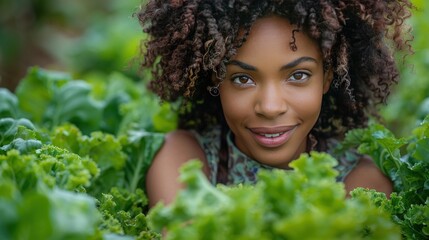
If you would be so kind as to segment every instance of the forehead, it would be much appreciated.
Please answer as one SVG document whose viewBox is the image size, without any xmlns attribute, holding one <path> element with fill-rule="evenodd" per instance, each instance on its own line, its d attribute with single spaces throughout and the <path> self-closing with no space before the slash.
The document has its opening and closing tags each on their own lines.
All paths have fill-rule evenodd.
<svg viewBox="0 0 429 240">
<path fill-rule="evenodd" d="M 256 20 L 251 27 L 249 34 L 245 42 L 237 51 L 237 56 L 245 57 L 246 53 L 251 53 L 259 52 L 269 54 L 278 53 L 276 54 L 291 55 L 309 55 L 320 60 L 322 56 L 318 43 L 303 32 L 298 30 L 298 28 L 290 23 L 287 19 L 279 16 L 268 16 Z M 291 49 L 291 45 L 292 41 L 296 45 L 297 49 L 295 51 Z"/>
</svg>

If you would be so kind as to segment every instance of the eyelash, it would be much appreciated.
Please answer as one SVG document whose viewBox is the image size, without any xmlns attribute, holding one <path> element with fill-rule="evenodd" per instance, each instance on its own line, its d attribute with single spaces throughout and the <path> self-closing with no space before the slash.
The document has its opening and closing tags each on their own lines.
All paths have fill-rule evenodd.
<svg viewBox="0 0 429 240">
<path fill-rule="evenodd" d="M 241 87 L 252 86 L 256 85 L 255 84 L 255 83 L 250 76 L 246 75 L 233 75 L 231 79 L 233 83 Z M 303 71 L 297 71 L 293 73 L 292 73 L 288 79 L 287 80 L 288 82 L 295 83 L 302 83 L 308 80 L 311 76 L 311 74 L 307 72 Z M 244 78 L 253 82 L 254 83 L 242 83 L 238 81 L 243 78 Z M 292 78 L 296 78 L 297 76 L 295 75 L 300 74 L 304 75 L 300 78 L 302 79 L 289 80 Z"/>
<path fill-rule="evenodd" d="M 240 86 L 240 87 L 253 86 L 255 85 L 255 82 L 247 75 L 233 75 L 231 79 L 233 83 L 234 84 Z M 251 81 L 254 83 L 243 83 L 239 82 L 241 78 L 246 78 L 246 79 Z"/>
<path fill-rule="evenodd" d="M 291 82 L 297 83 L 301 83 L 307 81 L 311 76 L 311 74 L 307 72 L 303 71 L 299 71 L 292 73 L 288 80 L 292 78 L 293 77 L 295 76 L 293 75 L 300 74 L 304 75 L 301 79 L 295 80 L 294 80 Z"/>
</svg>

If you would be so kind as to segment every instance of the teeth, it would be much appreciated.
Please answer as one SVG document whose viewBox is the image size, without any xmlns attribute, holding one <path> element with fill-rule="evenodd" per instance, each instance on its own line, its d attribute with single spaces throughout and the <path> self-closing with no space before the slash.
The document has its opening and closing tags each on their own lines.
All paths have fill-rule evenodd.
<svg viewBox="0 0 429 240">
<path fill-rule="evenodd" d="M 276 133 L 272 134 L 264 134 L 262 135 L 268 138 L 274 138 L 279 136 L 283 133 Z"/>
</svg>

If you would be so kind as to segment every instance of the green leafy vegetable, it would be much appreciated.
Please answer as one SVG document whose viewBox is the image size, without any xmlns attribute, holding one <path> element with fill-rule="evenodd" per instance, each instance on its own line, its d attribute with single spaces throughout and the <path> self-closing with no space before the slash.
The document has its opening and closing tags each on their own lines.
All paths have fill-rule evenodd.
<svg viewBox="0 0 429 240">
<path fill-rule="evenodd" d="M 45 113 L 56 92 L 57 92 L 59 88 L 71 80 L 70 75 L 62 72 L 49 71 L 33 67 L 29 69 L 27 75 L 16 88 L 16 95 L 18 99 L 18 103 L 19 109 L 26 115 L 22 116 L 30 119 L 37 124 L 43 123 Z"/>
<path fill-rule="evenodd" d="M 166 239 L 341 239 L 400 239 L 399 227 L 390 220 L 388 212 L 376 206 L 365 192 L 352 199 L 346 199 L 343 185 L 336 182 L 335 177 L 337 173 L 332 169 L 336 161 L 328 155 L 314 152 L 309 155 L 303 155 L 297 160 L 290 164 L 295 169 L 291 171 L 276 170 L 259 172 L 259 182 L 254 187 L 248 186 L 228 187 L 220 186 L 216 188 L 210 185 L 200 169 L 202 164 L 198 161 L 190 162 L 182 168 L 182 179 L 187 186 L 178 196 L 174 202 L 167 206 L 159 203 L 149 214 L 149 221 L 157 231 L 167 230 Z"/>
<path fill-rule="evenodd" d="M 18 101 L 16 96 L 7 89 L 0 89 L 0 118 L 8 117 L 12 117 L 14 118 L 18 116 Z"/>
<path fill-rule="evenodd" d="M 145 186 L 145 177 L 148 170 L 150 166 L 151 162 L 158 150 L 164 142 L 164 134 L 157 134 L 151 133 L 144 131 L 130 131 L 127 139 L 127 143 L 122 143 L 125 147 L 124 151 L 126 152 L 129 157 L 126 167 L 125 171 L 126 171 L 125 175 L 128 183 L 128 188 L 130 192 L 134 192 L 140 187 Z"/>
<path fill-rule="evenodd" d="M 305 154 L 291 164 L 292 170 L 261 171 L 257 185 L 222 186 L 212 187 L 201 171 L 198 162 L 191 162 L 183 167 L 181 178 L 188 186 L 178 194 L 176 201 L 167 206 L 159 205 L 149 210 L 144 190 L 146 175 L 152 160 L 164 141 L 164 133 L 176 128 L 177 115 L 173 110 L 176 104 L 162 104 L 145 90 L 143 86 L 118 73 L 103 77 L 92 78 L 87 81 L 74 80 L 68 74 L 32 68 L 18 87 L 16 96 L 7 91 L 0 91 L 0 203 L 0 239 L 160 239 L 162 231 L 167 239 L 398 239 L 427 239 L 429 235 L 429 175 L 429 117 L 407 137 L 397 138 L 383 126 L 374 124 L 367 128 L 350 131 L 336 152 L 354 148 L 371 156 L 382 171 L 394 181 L 395 191 L 388 199 L 383 193 L 359 188 L 352 191 L 351 198 L 345 198 L 344 184 L 335 182 L 337 173 L 333 168 L 337 161 L 327 154 L 316 153 Z"/>
<path fill-rule="evenodd" d="M 133 193 L 124 189 L 112 188 L 110 193 L 104 193 L 100 199 L 100 205 L 99 209 L 103 216 L 103 222 L 100 227 L 102 229 L 108 230 L 109 232 L 123 235 L 124 234 L 131 236 L 136 236 L 140 239 L 155 239 L 160 237 L 159 233 L 151 232 L 148 226 L 146 218 L 144 214 L 147 203 L 147 200 L 142 190 L 138 189 Z"/>
<path fill-rule="evenodd" d="M 356 146 L 360 152 L 371 156 L 380 169 L 392 179 L 396 191 L 384 205 L 391 205 L 389 209 L 392 215 L 392 219 L 402 227 L 402 232 L 407 239 L 427 239 L 429 236 L 428 232 L 429 220 L 429 178 L 429 115 L 420 125 L 420 126 L 414 129 L 413 134 L 407 138 L 402 138 L 398 139 L 388 130 L 380 125 L 373 125 L 366 129 L 362 129 L 354 130 L 348 133 L 342 145 L 340 146 L 339 151 Z"/>
</svg>

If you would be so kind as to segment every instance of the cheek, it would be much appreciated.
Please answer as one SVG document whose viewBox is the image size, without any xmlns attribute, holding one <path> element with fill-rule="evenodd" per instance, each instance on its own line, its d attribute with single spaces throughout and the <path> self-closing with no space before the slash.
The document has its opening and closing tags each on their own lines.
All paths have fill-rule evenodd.
<svg viewBox="0 0 429 240">
<path fill-rule="evenodd" d="M 291 99 L 290 103 L 290 107 L 294 109 L 294 110 L 301 119 L 308 122 L 312 122 L 315 123 L 319 115 L 321 110 L 322 96 L 323 96 L 322 91 L 308 91 L 304 92 L 299 93 L 301 94 L 297 94 Z"/>
<path fill-rule="evenodd" d="M 236 91 L 231 91 L 229 88 L 225 87 L 220 89 L 220 98 L 224 115 L 229 125 L 232 123 L 242 122 L 252 111 L 251 110 L 252 98 L 247 94 L 242 94 Z"/>
</svg>

